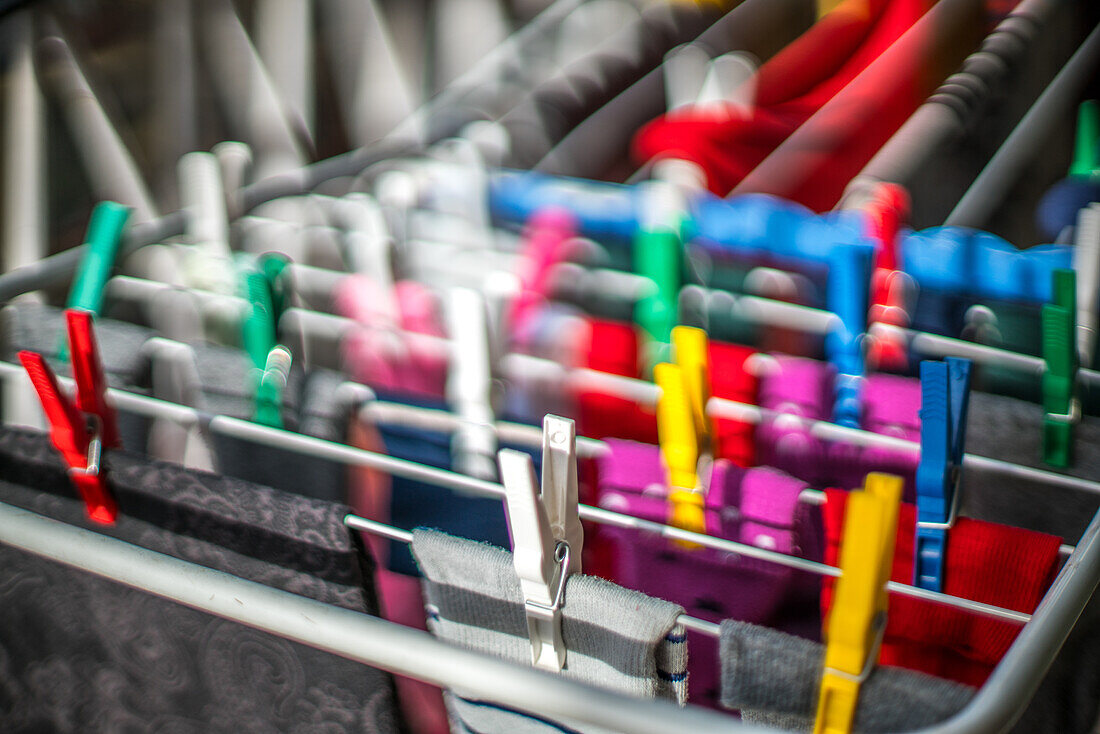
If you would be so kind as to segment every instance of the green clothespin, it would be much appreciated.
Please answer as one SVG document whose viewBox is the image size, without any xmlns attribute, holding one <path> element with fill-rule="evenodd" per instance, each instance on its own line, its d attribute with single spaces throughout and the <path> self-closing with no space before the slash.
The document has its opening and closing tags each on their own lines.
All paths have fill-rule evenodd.
<svg viewBox="0 0 1100 734">
<path fill-rule="evenodd" d="M 278 253 L 268 253 L 261 256 L 259 260 L 262 273 L 267 281 L 272 304 L 274 321 L 277 324 L 283 313 L 290 306 L 290 290 L 284 272 L 289 262 L 288 258 Z"/>
<path fill-rule="evenodd" d="M 283 394 L 290 365 L 290 352 L 277 344 L 277 319 L 269 280 L 261 270 L 245 269 L 243 276 L 243 286 L 249 306 L 242 324 L 242 341 L 253 366 L 255 407 L 253 419 L 257 422 L 274 427 L 282 427 L 281 409 Z"/>
<path fill-rule="evenodd" d="M 669 359 L 671 334 L 679 319 L 679 294 L 682 283 L 682 269 L 683 253 L 682 236 L 683 224 L 682 217 L 672 216 L 663 223 L 639 227 L 633 246 L 635 272 L 652 280 L 655 285 L 654 290 L 639 300 L 635 307 L 635 319 L 650 341 L 646 348 L 646 361 L 649 366 Z"/>
<path fill-rule="evenodd" d="M 1042 378 L 1043 407 L 1045 412 L 1043 423 L 1042 446 L 1044 462 L 1057 467 L 1067 467 L 1072 463 L 1074 426 L 1080 415 L 1080 406 L 1076 393 L 1076 375 L 1078 367 L 1078 356 L 1076 346 L 1076 278 L 1073 270 L 1061 269 L 1053 272 L 1053 285 L 1054 301 L 1042 306 L 1043 357 L 1047 365 Z"/>
<path fill-rule="evenodd" d="M 1100 174 L 1100 103 L 1095 100 L 1089 100 L 1079 105 L 1075 143 L 1074 157 L 1069 173 L 1071 177 L 1092 177 Z"/>
<path fill-rule="evenodd" d="M 275 347 L 269 352 L 263 372 L 256 387 L 254 421 L 261 424 L 279 428 L 283 427 L 282 414 L 283 397 L 288 380 L 292 359 L 290 351 L 281 345 Z"/>
<path fill-rule="evenodd" d="M 123 232 L 131 210 L 115 202 L 105 201 L 96 205 L 91 215 L 85 240 L 86 249 L 78 268 L 66 304 L 67 308 L 81 309 L 99 315 L 102 308 L 105 287 L 115 263 Z M 58 351 L 60 359 L 65 360 L 68 355 L 67 344 L 62 343 Z"/>
</svg>

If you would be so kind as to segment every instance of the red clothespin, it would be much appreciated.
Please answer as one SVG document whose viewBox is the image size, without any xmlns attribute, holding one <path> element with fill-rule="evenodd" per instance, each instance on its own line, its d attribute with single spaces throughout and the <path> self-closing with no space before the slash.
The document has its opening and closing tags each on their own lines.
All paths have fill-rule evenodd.
<svg viewBox="0 0 1100 734">
<path fill-rule="evenodd" d="M 869 324 L 879 323 L 903 327 L 909 326 L 908 304 L 909 278 L 899 267 L 899 231 L 910 210 L 909 196 L 904 188 L 895 184 L 880 184 L 876 188 L 866 210 L 868 226 L 867 235 L 877 243 L 871 292 L 871 307 L 868 320 Z M 908 364 L 906 345 L 887 336 L 880 336 L 873 341 L 869 361 L 883 367 L 902 368 Z"/>
<path fill-rule="evenodd" d="M 92 326 L 92 313 L 85 311 L 70 309 L 65 312 L 76 396 L 75 403 L 62 392 L 56 376 L 41 354 L 21 350 L 19 356 L 37 392 L 51 427 L 51 439 L 69 467 L 69 474 L 85 503 L 91 520 L 111 525 L 117 517 L 117 506 L 107 486 L 101 461 L 102 449 L 120 447 L 115 411 L 106 400 L 107 387 Z"/>
</svg>

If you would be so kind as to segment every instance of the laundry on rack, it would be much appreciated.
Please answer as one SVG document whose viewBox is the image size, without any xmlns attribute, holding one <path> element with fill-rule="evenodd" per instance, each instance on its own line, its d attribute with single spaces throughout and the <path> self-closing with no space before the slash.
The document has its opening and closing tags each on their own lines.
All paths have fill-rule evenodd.
<svg viewBox="0 0 1100 734">
<path fill-rule="evenodd" d="M 684 704 L 688 693 L 686 632 L 676 620 L 683 608 L 593 577 L 572 574 L 566 583 L 562 611 L 562 637 L 569 651 L 564 675 L 596 686 L 643 698 L 662 698 Z M 415 529 L 411 549 L 425 577 L 425 594 L 430 631 L 440 638 L 522 664 L 529 664 L 531 653 L 524 613 L 524 597 L 508 551 L 434 531 Z M 448 696 L 454 727 L 481 732 L 592 730 L 566 721 L 545 721 L 510 710 L 454 689 Z"/>
<path fill-rule="evenodd" d="M 286 730 L 327 726 L 389 732 L 401 731 L 390 675 L 306 646 L 277 638 L 4 546 L 0 612 L 5 663 L 0 683 L 5 693 L 5 729 L 67 731 L 143 726 L 157 721 L 184 731 L 247 729 L 260 720 Z M 116 525 L 93 525 L 97 532 L 279 589 L 368 614 L 378 613 L 369 557 L 342 523 L 346 508 L 232 479 L 147 460 L 121 450 L 109 452 L 110 486 L 121 510 Z M 3 501 L 69 524 L 91 527 L 48 438 L 38 432 L 6 427 L 0 430 L 0 495 Z"/>
<path fill-rule="evenodd" d="M 1060 537 L 960 516 L 948 532 L 944 573 L 944 593 L 1022 612 L 1032 613 L 1051 583 L 1058 568 Z M 890 611 L 882 647 L 881 661 L 976 686 L 982 685 L 1019 633 L 1019 626 L 1004 620 L 980 619 L 956 609 L 948 609 L 926 600 L 895 597 L 891 598 Z M 891 579 L 905 583 L 912 582 L 916 507 L 903 502 L 898 520 L 898 537 Z M 823 510 L 826 544 L 825 561 L 833 566 L 837 561 L 848 492 L 829 488 Z M 828 615 L 832 600 L 832 581 L 826 580 L 822 590 L 822 615 Z"/>
</svg>

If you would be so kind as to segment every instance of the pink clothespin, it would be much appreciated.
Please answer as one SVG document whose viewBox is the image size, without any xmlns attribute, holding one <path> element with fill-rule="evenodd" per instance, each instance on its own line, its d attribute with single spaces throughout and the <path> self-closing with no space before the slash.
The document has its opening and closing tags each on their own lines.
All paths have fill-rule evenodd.
<svg viewBox="0 0 1100 734">
<path fill-rule="evenodd" d="M 549 297 L 553 267 L 564 259 L 566 243 L 575 236 L 576 228 L 574 218 L 568 210 L 552 207 L 539 210 L 529 220 L 524 232 L 524 255 L 519 273 L 520 287 L 517 295 L 510 306 L 508 319 L 511 331 L 522 341 L 532 328 L 532 322 L 540 306 Z"/>
</svg>

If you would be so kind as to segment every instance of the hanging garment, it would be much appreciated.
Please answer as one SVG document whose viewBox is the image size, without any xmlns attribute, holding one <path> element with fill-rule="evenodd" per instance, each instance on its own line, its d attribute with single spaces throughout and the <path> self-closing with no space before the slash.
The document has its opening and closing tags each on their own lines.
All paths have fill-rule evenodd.
<svg viewBox="0 0 1100 734">
<path fill-rule="evenodd" d="M 0 726 L 6 732 L 68 732 L 164 729 L 181 732 L 240 731 L 399 731 L 390 675 L 157 597 L 0 545 L 0 696 L 4 701 Z M 377 612 L 369 558 L 342 523 L 346 508 L 223 477 L 141 459 L 121 450 L 105 455 L 109 484 L 121 510 L 115 526 L 92 524 L 46 434 L 6 427 L 0 430 L 0 501 L 256 582 L 371 615 Z"/>
<path fill-rule="evenodd" d="M 223 434 L 213 434 L 210 444 L 220 473 L 283 490 L 328 501 L 345 501 L 348 493 L 344 465 L 305 454 L 294 453 Z M 320 439 L 342 441 L 347 433 L 348 406 L 340 402 L 336 390 L 345 379 L 338 373 L 322 369 L 307 371 L 292 367 L 283 396 L 282 417 L 285 428 Z M 252 389 L 254 369 L 247 355 L 239 349 L 209 344 L 194 344 L 195 364 L 199 385 L 199 409 L 207 413 L 251 420 L 256 406 Z M 153 330 L 108 318 L 97 318 L 95 329 L 109 386 L 143 394 L 151 394 L 151 355 L 144 346 L 159 334 Z M 26 349 L 44 354 L 58 374 L 71 375 L 71 366 L 56 356 L 64 343 L 62 310 L 51 307 L 21 304 L 6 309 L 0 341 L 4 345 L 3 358 L 15 362 L 17 350 Z M 122 410 L 118 416 L 123 445 L 138 451 L 147 445 L 150 427 L 149 418 Z"/>
<path fill-rule="evenodd" d="M 980 40 L 980 3 L 951 0 L 941 9 L 926 0 L 847 0 L 758 71 L 756 107 L 744 116 L 733 109 L 720 116 L 707 112 L 669 113 L 641 130 L 635 142 L 635 156 L 643 161 L 658 157 L 680 158 L 699 164 L 707 174 L 708 188 L 717 194 L 761 192 L 779 195 L 821 211 L 833 206 L 852 177 Z M 735 187 L 744 180 L 745 191 Z"/>
<path fill-rule="evenodd" d="M 683 704 L 687 696 L 687 648 L 684 630 L 675 620 L 683 610 L 675 604 L 655 599 L 592 576 L 573 575 L 567 580 L 562 611 L 562 638 L 568 650 L 563 675 L 576 681 L 644 698 L 663 698 Z M 434 531 L 417 529 L 411 547 L 424 576 L 429 628 L 436 637 L 518 663 L 530 664 L 530 648 L 521 589 L 510 552 Z M 486 733 L 589 731 L 593 728 L 537 719 L 489 702 L 464 698 L 458 690 L 448 694 L 453 730 Z"/>
<path fill-rule="evenodd" d="M 1027 613 L 1034 611 L 1058 569 L 1060 537 L 960 516 L 947 534 L 943 592 L 947 594 Z M 1017 636 L 1021 626 L 1006 621 L 989 619 L 927 601 L 893 595 L 880 659 L 883 664 L 896 665 L 976 686 L 982 685 Z M 897 541 L 891 579 L 906 584 L 912 583 L 916 506 L 903 502 L 899 513 Z M 847 492 L 830 488 L 823 511 L 826 541 L 825 562 L 837 566 Z M 827 615 L 832 602 L 833 582 L 827 578 L 822 590 L 822 614 Z"/>
<path fill-rule="evenodd" d="M 721 702 L 724 707 L 739 710 L 744 721 L 791 731 L 812 731 L 826 649 L 822 644 L 768 628 L 734 620 L 722 621 L 719 645 L 721 664 Z M 919 730 L 947 719 L 967 705 L 975 692 L 972 687 L 897 667 L 878 664 L 861 687 L 853 731 L 862 734 Z"/>
<path fill-rule="evenodd" d="M 813 636 L 821 625 L 815 609 L 791 619 L 781 619 L 780 610 L 785 604 L 806 610 L 820 591 L 820 579 L 771 562 L 707 548 L 685 548 L 649 532 L 600 526 L 597 535 L 585 545 L 606 544 L 611 578 L 627 587 L 682 605 L 693 616 L 715 622 L 728 618 L 788 625 Z M 772 469 L 741 469 L 719 459 L 713 465 L 705 500 L 706 534 L 780 552 L 819 560 L 823 551 L 819 512 L 798 501 L 806 483 Z M 664 524 L 671 513 L 665 476 L 657 446 L 609 439 L 610 453 L 600 461 L 599 505 L 605 509 Z M 692 703 L 718 706 L 718 662 L 713 653 L 713 640 L 688 630 L 688 642 L 693 652 L 689 666 Z"/>
</svg>

